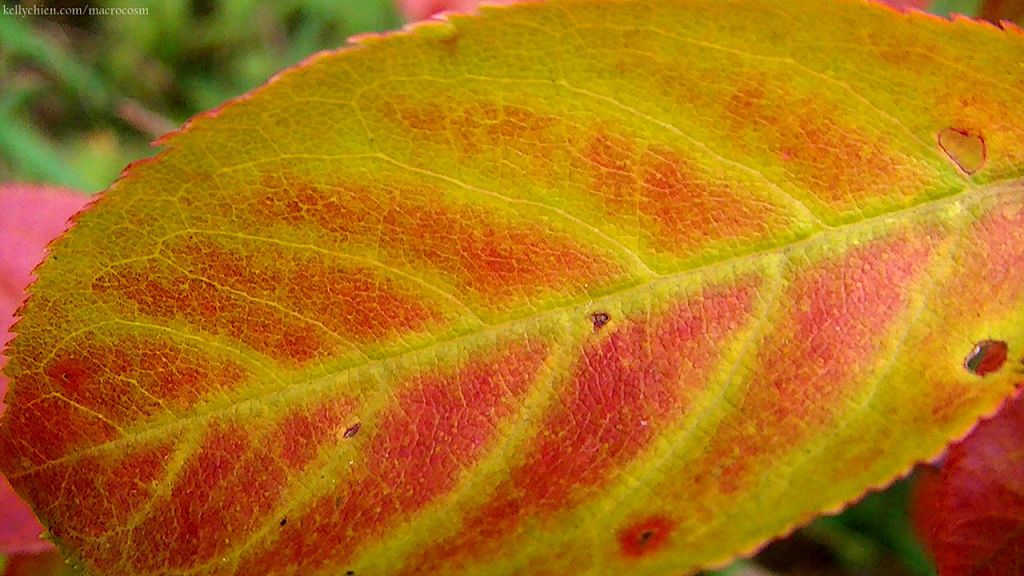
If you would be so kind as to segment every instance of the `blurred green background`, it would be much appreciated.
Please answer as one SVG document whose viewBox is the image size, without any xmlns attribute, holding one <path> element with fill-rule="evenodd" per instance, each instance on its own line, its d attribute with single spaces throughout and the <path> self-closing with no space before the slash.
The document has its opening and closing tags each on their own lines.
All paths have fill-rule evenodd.
<svg viewBox="0 0 1024 576">
<path fill-rule="evenodd" d="M 156 153 L 149 143 L 197 113 L 208 110 L 263 83 L 275 73 L 319 50 L 340 47 L 350 35 L 397 28 L 404 23 L 391 0 L 327 0 L 275 2 L 194 0 L 136 0 L 105 4 L 94 0 L 88 5 L 147 8 L 145 16 L 0 16 L 0 182 L 35 182 L 61 185 L 91 193 L 108 187 L 128 163 Z M 929 576 L 935 571 L 910 530 L 907 511 L 911 482 L 904 481 L 869 497 L 838 517 L 821 519 L 785 540 L 771 545 L 752 561 L 741 561 L 716 574 L 734 576 L 796 575 L 807 576 Z M 979 15 L 982 0 L 936 0 L 929 9 L 938 14 Z M 0 573 L 53 573 L 43 559 L 11 561 L 0 557 Z M 87 4 L 47 2 L 45 6 L 83 6 Z M 5 8 L 37 4 L 4 2 Z"/>
<path fill-rule="evenodd" d="M 265 82 L 271 75 L 317 51 L 342 46 L 352 34 L 397 28 L 403 23 L 391 0 L 327 0 L 274 2 L 194 0 L 135 0 L 90 4 L 95 7 L 105 5 L 148 9 L 148 15 L 92 16 L 0 16 L 0 181 L 21 181 L 59 184 L 90 193 L 107 188 L 128 163 L 155 153 L 148 143 L 198 113 L 208 110 Z M 89 3 L 23 2 L 22 6 L 84 6 Z M 10 9 L 19 3 L 5 2 Z"/>
</svg>

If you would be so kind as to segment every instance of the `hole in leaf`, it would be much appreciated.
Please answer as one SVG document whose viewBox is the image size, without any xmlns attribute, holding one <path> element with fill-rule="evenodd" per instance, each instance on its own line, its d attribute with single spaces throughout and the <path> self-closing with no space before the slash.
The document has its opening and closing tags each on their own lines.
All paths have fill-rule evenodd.
<svg viewBox="0 0 1024 576">
<path fill-rule="evenodd" d="M 90 376 L 89 367 L 82 361 L 76 358 L 67 358 L 59 361 L 46 369 L 46 374 L 52 378 L 59 381 L 64 390 L 70 391 L 77 389 L 88 382 Z"/>
<path fill-rule="evenodd" d="M 985 340 L 977 343 L 965 360 L 964 365 L 969 372 L 982 376 L 998 371 L 1002 367 L 1006 360 L 1008 355 L 1008 346 L 1005 341 Z"/>
<path fill-rule="evenodd" d="M 669 519 L 659 516 L 654 516 L 633 524 L 629 526 L 620 533 L 618 538 L 622 555 L 629 557 L 636 558 L 648 555 L 664 548 L 675 525 Z"/>
<path fill-rule="evenodd" d="M 979 135 L 963 130 L 952 128 L 947 128 L 938 133 L 938 143 L 943 152 L 967 174 L 972 174 L 976 172 L 986 163 L 986 147 L 984 139 Z"/>
<path fill-rule="evenodd" d="M 598 312 L 591 315 L 591 320 L 595 331 L 599 330 L 610 321 L 610 317 L 608 313 L 602 312 Z"/>
<path fill-rule="evenodd" d="M 359 431 L 361 427 L 361 424 L 357 422 L 345 430 L 343 437 L 347 439 L 352 437 L 356 435 Z"/>
</svg>

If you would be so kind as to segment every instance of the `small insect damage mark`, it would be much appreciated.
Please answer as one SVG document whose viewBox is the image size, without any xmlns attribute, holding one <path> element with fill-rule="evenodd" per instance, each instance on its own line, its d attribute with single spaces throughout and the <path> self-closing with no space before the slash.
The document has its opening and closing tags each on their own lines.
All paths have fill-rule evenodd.
<svg viewBox="0 0 1024 576">
<path fill-rule="evenodd" d="M 343 434 L 343 438 L 347 439 L 352 437 L 356 435 L 359 431 L 361 427 L 361 423 L 358 422 L 347 428 Z"/>
<path fill-rule="evenodd" d="M 618 537 L 621 552 L 625 557 L 638 558 L 649 555 L 662 549 L 667 545 L 669 537 L 675 526 L 671 520 L 662 516 L 652 516 L 635 523 L 622 530 Z"/>
<path fill-rule="evenodd" d="M 287 524 L 287 519 L 288 518 L 284 517 L 280 520 L 279 524 L 282 528 L 283 527 Z"/>
<path fill-rule="evenodd" d="M 459 45 L 458 44 L 458 34 L 453 34 L 439 40 L 439 45 L 447 55 L 452 56 L 458 52 Z"/>
<path fill-rule="evenodd" d="M 1006 342 L 995 340 L 984 340 L 976 344 L 964 362 L 965 368 L 970 372 L 979 376 L 983 376 L 1000 370 L 1004 364 L 1008 356 L 1008 346 Z"/>
<path fill-rule="evenodd" d="M 595 332 L 599 331 L 602 328 L 610 321 L 610 315 L 605 312 L 596 312 L 591 315 L 591 321 Z"/>
<path fill-rule="evenodd" d="M 76 390 L 86 384 L 91 380 L 95 367 L 87 365 L 86 362 L 77 358 L 65 358 L 46 368 L 45 373 L 51 378 L 59 382 L 59 385 L 66 391 Z"/>
<path fill-rule="evenodd" d="M 973 174 L 982 168 L 986 161 L 987 155 L 985 140 L 980 135 L 956 128 L 947 128 L 938 133 L 938 145 L 947 156 L 964 172 L 969 175 Z"/>
</svg>

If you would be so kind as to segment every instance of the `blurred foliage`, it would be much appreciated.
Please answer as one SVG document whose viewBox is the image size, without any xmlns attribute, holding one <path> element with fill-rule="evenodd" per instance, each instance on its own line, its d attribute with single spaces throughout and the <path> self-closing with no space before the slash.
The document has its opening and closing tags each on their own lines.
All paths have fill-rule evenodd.
<svg viewBox="0 0 1024 576">
<path fill-rule="evenodd" d="M 914 535 L 907 512 L 914 482 L 911 478 L 897 482 L 884 491 L 871 493 L 858 503 L 838 516 L 821 518 L 786 538 L 771 544 L 763 550 L 752 561 L 741 561 L 722 571 L 709 573 L 709 576 L 861 576 L 935 576 L 934 566 Z M 748 571 L 754 567 L 758 572 Z"/>
<path fill-rule="evenodd" d="M 402 22 L 390 0 L 325 0 L 276 2 L 193 0 L 138 0 L 103 4 L 93 0 L 90 5 L 147 8 L 148 16 L 0 16 L 0 181 L 24 181 L 56 184 L 90 192 L 105 189 L 128 163 L 155 153 L 148 143 L 201 111 L 208 110 L 265 82 L 272 75 L 317 51 L 342 46 L 349 35 L 397 28 Z M 787 539 L 771 544 L 752 561 L 741 561 L 715 574 L 721 576 L 789 575 L 794 576 L 930 576 L 935 570 L 914 538 L 907 516 L 910 481 L 901 481 L 881 493 L 875 493 L 837 517 L 822 518 Z M 953 12 L 976 16 L 982 0 L 935 0 L 931 11 L 943 15 Z M 60 6 L 85 6 L 84 1 Z M 6 560 L 0 556 L 0 574 Z"/>
<path fill-rule="evenodd" d="M 929 7 L 930 12 L 941 15 L 946 16 L 952 13 L 956 13 L 974 16 L 978 15 L 980 8 L 984 0 L 933 0 Z"/>
<path fill-rule="evenodd" d="M 146 8 L 147 15 L 91 16 L 5 16 L 0 19 L 0 181 L 27 181 L 59 184 L 90 192 L 106 188 L 129 162 L 153 154 L 148 142 L 177 127 L 194 114 L 214 107 L 265 82 L 271 75 L 319 50 L 343 46 L 346 38 L 357 33 L 397 28 L 402 23 L 390 0 L 333 0 L 262 2 L 248 0 L 217 2 L 210 0 L 134 0 L 90 5 Z M 84 1 L 61 6 L 87 6 Z"/>
</svg>

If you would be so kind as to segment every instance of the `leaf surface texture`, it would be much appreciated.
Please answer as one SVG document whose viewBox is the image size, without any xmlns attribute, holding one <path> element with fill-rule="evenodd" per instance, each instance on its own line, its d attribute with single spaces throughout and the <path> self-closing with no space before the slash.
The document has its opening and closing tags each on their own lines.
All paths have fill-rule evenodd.
<svg viewBox="0 0 1024 576">
<path fill-rule="evenodd" d="M 894 478 L 965 432 L 1020 384 L 1024 325 L 1024 34 L 968 21 L 950 22 L 855 1 L 541 2 L 487 9 L 312 57 L 251 94 L 198 118 L 161 141 L 167 150 L 129 170 L 54 248 L 16 330 L 8 372 L 14 384 L 0 437 L 3 471 L 43 518 L 57 544 L 95 574 L 535 574 L 679 574 L 720 563 Z M 975 350 L 984 341 L 1000 342 L 1004 360 Z"/>
</svg>

